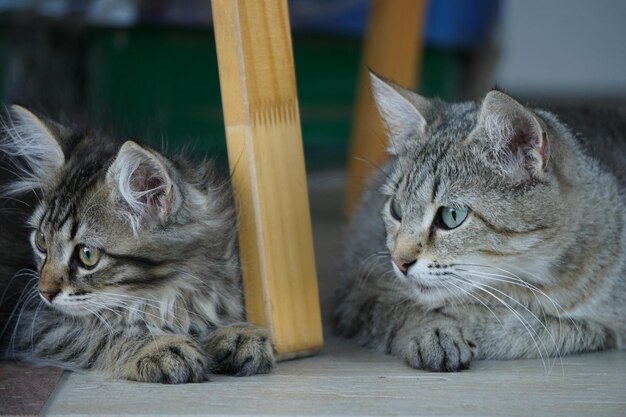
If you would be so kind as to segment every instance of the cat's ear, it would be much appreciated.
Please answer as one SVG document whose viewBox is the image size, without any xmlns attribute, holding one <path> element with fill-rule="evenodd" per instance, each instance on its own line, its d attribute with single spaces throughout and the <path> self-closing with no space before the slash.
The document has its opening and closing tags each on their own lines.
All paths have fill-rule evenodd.
<svg viewBox="0 0 626 417">
<path fill-rule="evenodd" d="M 151 226 L 163 221 L 176 211 L 179 205 L 179 190 L 173 179 L 173 172 L 168 163 L 163 157 L 154 151 L 143 147 L 132 141 L 127 141 L 121 147 L 115 160 L 107 171 L 106 180 L 115 198 L 122 201 L 121 208 L 125 216 L 131 220 L 131 224 L 135 233 L 144 225 Z"/>
<path fill-rule="evenodd" d="M 432 110 L 432 105 L 428 100 L 415 93 L 381 77 L 370 71 L 371 84 L 373 97 L 389 136 L 390 144 L 389 150 L 391 154 L 401 154 L 411 142 L 419 139 L 425 133 Z"/>
<path fill-rule="evenodd" d="M 16 194 L 41 188 L 46 184 L 63 165 L 65 161 L 65 156 L 60 143 L 60 139 L 63 128 L 58 124 L 39 116 L 19 105 L 12 105 L 7 116 L 4 128 L 4 135 L 0 143 L 0 152 L 16 159 L 13 162 L 17 170 L 18 179 L 7 187 L 5 191 L 10 194 Z"/>
<path fill-rule="evenodd" d="M 530 110 L 506 94 L 500 91 L 494 90 L 486 95 L 481 107 L 478 126 L 483 128 L 489 147 L 498 166 L 504 173 L 521 180 L 540 177 L 546 169 L 549 155 L 549 147 L 547 135 L 544 123 Z"/>
</svg>

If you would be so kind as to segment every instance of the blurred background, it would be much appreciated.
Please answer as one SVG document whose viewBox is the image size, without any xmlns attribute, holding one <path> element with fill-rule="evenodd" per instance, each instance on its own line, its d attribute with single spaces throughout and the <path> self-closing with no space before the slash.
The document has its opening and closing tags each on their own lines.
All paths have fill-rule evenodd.
<svg viewBox="0 0 626 417">
<path fill-rule="evenodd" d="M 216 55 L 208 0 L 0 0 L 0 94 L 4 101 L 16 101 L 37 108 L 56 118 L 89 117 L 101 125 L 113 125 L 121 137 L 168 143 L 171 148 L 186 144 L 198 152 L 218 153 L 225 162 L 225 144 Z M 626 2 L 619 0 L 431 0 L 427 10 L 424 52 L 420 71 L 419 92 L 449 100 L 478 99 L 495 83 L 522 99 L 544 102 L 626 102 Z M 341 168 L 346 161 L 362 46 L 370 5 L 368 0 L 289 0 L 294 50 L 307 169 Z"/>
</svg>

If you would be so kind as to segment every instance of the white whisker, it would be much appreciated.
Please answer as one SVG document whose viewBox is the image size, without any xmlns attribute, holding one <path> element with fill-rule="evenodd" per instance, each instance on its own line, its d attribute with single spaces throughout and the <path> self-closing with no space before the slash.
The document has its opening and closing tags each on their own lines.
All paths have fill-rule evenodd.
<svg viewBox="0 0 626 417">
<path fill-rule="evenodd" d="M 524 318 L 517 312 L 506 302 L 488 290 L 481 284 L 471 280 L 466 279 L 469 284 L 482 291 L 486 293 L 498 301 L 510 311 L 519 321 L 526 330 L 530 336 L 538 352 L 546 373 L 548 369 L 541 349 L 537 341 L 538 335 L 536 331 L 532 327 L 528 321 Z"/>
</svg>

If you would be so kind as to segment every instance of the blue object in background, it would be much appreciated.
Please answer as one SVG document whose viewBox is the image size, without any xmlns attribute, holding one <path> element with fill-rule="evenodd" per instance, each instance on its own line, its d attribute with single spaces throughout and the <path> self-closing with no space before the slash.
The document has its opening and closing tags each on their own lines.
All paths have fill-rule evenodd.
<svg viewBox="0 0 626 417">
<path fill-rule="evenodd" d="M 497 18 L 499 7 L 499 0 L 430 0 L 429 5 L 426 30 L 426 43 L 431 46 L 460 49 L 469 49 L 477 47 L 484 42 Z"/>
<path fill-rule="evenodd" d="M 427 45 L 453 49 L 469 49 L 477 47 L 484 42 L 497 18 L 500 0 L 429 0 L 428 5 L 425 40 Z M 291 21 L 293 30 L 299 32 L 318 33 L 329 33 L 360 36 L 366 29 L 370 4 L 369 0 L 290 0 L 289 4 Z"/>
<path fill-rule="evenodd" d="M 369 11 L 370 0 L 289 0 L 289 11 L 292 30 L 298 32 L 314 33 L 317 34 L 322 33 L 339 34 L 351 36 L 361 36 L 365 29 Z"/>
</svg>

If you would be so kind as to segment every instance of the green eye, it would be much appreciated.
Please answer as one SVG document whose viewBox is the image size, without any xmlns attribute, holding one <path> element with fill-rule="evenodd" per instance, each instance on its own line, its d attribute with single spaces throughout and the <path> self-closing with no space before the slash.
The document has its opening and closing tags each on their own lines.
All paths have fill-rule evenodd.
<svg viewBox="0 0 626 417">
<path fill-rule="evenodd" d="M 38 230 L 35 232 L 35 236 L 34 240 L 36 248 L 37 248 L 40 252 L 45 254 L 47 251 L 47 244 L 45 240 L 45 238 L 42 232 Z"/>
<path fill-rule="evenodd" d="M 392 217 L 396 220 L 400 221 L 402 218 L 402 212 L 401 208 L 399 204 L 395 198 L 392 198 L 390 204 L 390 212 Z"/>
<path fill-rule="evenodd" d="M 95 267 L 99 261 L 101 257 L 101 252 L 99 249 L 83 245 L 78 245 L 78 257 L 80 261 L 84 267 L 89 269 Z"/>
<path fill-rule="evenodd" d="M 441 207 L 439 211 L 438 218 L 438 225 L 443 229 L 454 229 L 461 225 L 467 217 L 469 213 L 468 209 L 461 208 Z"/>
</svg>

